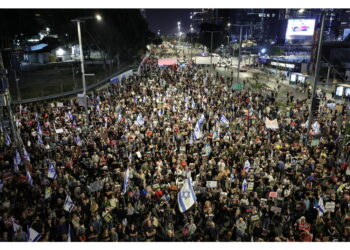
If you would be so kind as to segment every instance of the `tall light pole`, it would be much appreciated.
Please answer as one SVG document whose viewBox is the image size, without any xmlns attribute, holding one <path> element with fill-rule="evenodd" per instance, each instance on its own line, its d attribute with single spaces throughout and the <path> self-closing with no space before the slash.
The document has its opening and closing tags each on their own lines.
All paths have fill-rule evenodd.
<svg viewBox="0 0 350 250">
<path fill-rule="evenodd" d="M 193 27 L 190 28 L 191 34 L 191 51 L 190 56 L 191 54 L 191 61 L 192 59 L 192 55 L 193 41 L 193 29 L 194 31 Z"/>
<path fill-rule="evenodd" d="M 322 12 L 324 13 L 321 13 L 321 25 L 320 32 L 318 40 L 318 45 L 316 62 L 314 74 L 314 79 L 312 87 L 312 91 L 311 102 L 309 110 L 309 114 L 307 130 L 306 141 L 306 145 L 308 145 L 308 139 L 312 123 L 313 118 L 313 106 L 316 89 L 318 73 L 319 73 L 321 55 L 322 45 L 323 35 L 324 29 L 324 25 L 326 13 Z"/>
<path fill-rule="evenodd" d="M 87 123 L 89 124 L 89 116 L 87 106 L 86 86 L 85 74 L 84 65 L 83 47 L 82 44 L 81 29 L 80 24 L 81 22 L 85 22 L 85 20 L 97 19 L 99 21 L 103 18 L 99 15 L 95 15 L 97 16 L 93 16 L 87 17 L 77 18 L 71 21 L 77 23 L 77 27 L 79 43 L 79 48 L 81 64 L 82 81 L 83 85 L 83 90 L 84 106 L 86 118 Z"/>
<path fill-rule="evenodd" d="M 211 46 L 210 51 L 210 63 L 212 66 L 212 57 L 213 43 L 213 33 L 219 32 L 221 31 L 205 31 L 203 32 L 211 33 L 211 43 L 210 48 Z"/>
</svg>

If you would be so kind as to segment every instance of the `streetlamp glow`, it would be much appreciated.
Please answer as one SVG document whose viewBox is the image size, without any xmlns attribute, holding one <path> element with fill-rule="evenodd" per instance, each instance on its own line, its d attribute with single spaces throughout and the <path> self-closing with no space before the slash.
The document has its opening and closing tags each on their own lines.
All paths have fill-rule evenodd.
<svg viewBox="0 0 350 250">
<path fill-rule="evenodd" d="M 98 14 L 95 16 L 98 21 L 101 21 L 102 20 L 102 16 Z"/>
<path fill-rule="evenodd" d="M 230 27 L 231 25 L 231 23 L 228 23 L 227 26 Z"/>
<path fill-rule="evenodd" d="M 177 25 L 180 26 L 181 24 L 180 20 L 179 22 L 178 20 Z"/>
</svg>

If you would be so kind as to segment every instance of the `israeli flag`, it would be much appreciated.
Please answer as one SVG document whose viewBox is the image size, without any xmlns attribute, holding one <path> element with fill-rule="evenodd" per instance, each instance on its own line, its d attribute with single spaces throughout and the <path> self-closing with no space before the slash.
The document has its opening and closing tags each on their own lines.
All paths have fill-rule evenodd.
<svg viewBox="0 0 350 250">
<path fill-rule="evenodd" d="M 120 122 L 122 120 L 122 116 L 120 112 L 118 115 L 118 118 L 117 122 Z"/>
<path fill-rule="evenodd" d="M 29 155 L 24 147 L 23 152 L 23 156 L 24 160 L 29 161 L 30 161 L 30 159 Z"/>
<path fill-rule="evenodd" d="M 251 166 L 248 160 L 246 160 L 243 168 L 246 172 L 249 172 L 249 170 L 251 167 Z"/>
<path fill-rule="evenodd" d="M 194 130 L 194 139 L 197 140 L 198 140 L 203 137 L 203 135 L 201 131 L 200 132 L 200 127 L 197 121 L 197 124 Z"/>
<path fill-rule="evenodd" d="M 70 110 L 68 113 L 68 117 L 71 119 L 73 119 L 73 116 Z"/>
<path fill-rule="evenodd" d="M 173 111 L 174 113 L 177 112 L 175 105 L 173 105 Z"/>
<path fill-rule="evenodd" d="M 42 146 L 43 143 L 41 135 L 38 134 L 38 144 L 41 144 Z"/>
<path fill-rule="evenodd" d="M 39 122 L 38 124 L 38 128 L 37 126 L 38 134 L 38 135 L 42 136 L 43 133 L 42 132 L 41 126 Z"/>
<path fill-rule="evenodd" d="M 5 142 L 7 146 L 10 146 L 12 142 L 8 134 L 6 132 L 5 135 Z"/>
<path fill-rule="evenodd" d="M 79 146 L 83 145 L 82 144 L 82 142 L 80 136 L 78 135 L 75 140 L 75 143 Z"/>
<path fill-rule="evenodd" d="M 196 197 L 193 189 L 192 182 L 191 178 L 187 178 L 189 179 L 184 180 L 184 183 L 181 189 L 178 194 L 178 203 L 180 212 L 183 213 L 189 209 L 196 201 Z"/>
<path fill-rule="evenodd" d="M 161 108 L 158 112 L 158 116 L 163 116 L 164 112 L 163 108 L 162 110 Z"/>
<path fill-rule="evenodd" d="M 193 143 L 193 134 L 191 132 L 189 143 L 191 146 Z"/>
<path fill-rule="evenodd" d="M 35 242 L 39 241 L 42 236 L 40 235 L 42 234 L 40 234 L 32 228 L 30 227 L 28 231 L 28 242 Z"/>
<path fill-rule="evenodd" d="M 315 134 L 319 134 L 320 132 L 320 126 L 316 120 L 315 122 L 312 126 L 313 131 L 314 129 Z"/>
<path fill-rule="evenodd" d="M 20 230 L 20 225 L 16 223 L 13 217 L 12 216 L 11 221 L 12 219 L 13 229 L 15 233 L 19 230 Z"/>
<path fill-rule="evenodd" d="M 242 191 L 245 192 L 246 192 L 248 184 L 247 186 L 246 178 L 245 180 L 244 178 L 242 185 Z"/>
<path fill-rule="evenodd" d="M 231 183 L 234 182 L 235 178 L 234 173 L 232 170 L 230 177 L 230 181 Z"/>
<path fill-rule="evenodd" d="M 317 205 L 315 208 L 318 210 L 318 214 L 319 216 L 323 216 L 327 211 L 324 206 L 323 199 L 324 198 L 320 197 Z"/>
<path fill-rule="evenodd" d="M 205 118 L 204 114 L 202 114 L 200 120 L 199 118 L 198 122 L 200 126 L 205 120 Z"/>
<path fill-rule="evenodd" d="M 127 170 L 125 172 L 124 182 L 123 187 L 122 194 L 125 194 L 129 183 L 129 168 L 127 168 Z"/>
<path fill-rule="evenodd" d="M 191 105 L 192 109 L 195 109 L 196 105 L 193 99 L 192 100 L 192 104 Z"/>
<path fill-rule="evenodd" d="M 251 107 L 249 111 L 249 116 L 252 116 L 254 111 L 255 110 Z"/>
<path fill-rule="evenodd" d="M 74 204 L 70 196 L 67 194 L 64 205 L 64 210 L 70 213 L 71 213 L 75 205 Z"/>
<path fill-rule="evenodd" d="M 144 120 L 141 114 L 139 114 L 136 121 L 135 120 L 135 124 L 139 126 L 143 126 L 144 124 Z"/>
<path fill-rule="evenodd" d="M 33 186 L 33 181 L 31 176 L 28 170 L 26 172 L 27 176 L 26 174 L 26 179 L 31 186 Z"/>
<path fill-rule="evenodd" d="M 187 112 L 188 108 L 188 105 L 186 101 L 185 105 L 185 109 Z"/>
<path fill-rule="evenodd" d="M 16 160 L 16 157 L 14 157 L 13 160 L 14 168 L 14 172 L 17 173 L 19 172 L 19 168 Z"/>
<path fill-rule="evenodd" d="M 21 158 L 19 153 L 17 149 L 16 150 L 16 157 L 15 155 L 16 163 L 17 165 L 21 165 L 22 161 L 21 163 Z"/>
<path fill-rule="evenodd" d="M 220 123 L 225 126 L 228 127 L 229 126 L 229 122 L 227 118 L 223 115 L 220 115 Z"/>
<path fill-rule="evenodd" d="M 48 177 L 48 178 L 55 179 L 57 178 L 57 174 L 54 167 L 53 166 L 52 162 L 50 160 L 49 162 Z"/>
</svg>

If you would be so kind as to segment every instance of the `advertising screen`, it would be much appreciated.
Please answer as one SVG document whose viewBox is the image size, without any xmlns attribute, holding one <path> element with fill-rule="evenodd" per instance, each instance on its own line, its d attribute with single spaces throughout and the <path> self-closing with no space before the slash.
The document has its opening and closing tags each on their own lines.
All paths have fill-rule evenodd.
<svg viewBox="0 0 350 250">
<path fill-rule="evenodd" d="M 315 24 L 315 20 L 313 19 L 289 19 L 286 33 L 286 39 L 300 39 L 301 36 L 307 37 L 308 36 L 313 36 L 314 32 Z"/>
<path fill-rule="evenodd" d="M 344 87 L 340 86 L 338 86 L 336 90 L 336 96 L 343 96 Z"/>
</svg>

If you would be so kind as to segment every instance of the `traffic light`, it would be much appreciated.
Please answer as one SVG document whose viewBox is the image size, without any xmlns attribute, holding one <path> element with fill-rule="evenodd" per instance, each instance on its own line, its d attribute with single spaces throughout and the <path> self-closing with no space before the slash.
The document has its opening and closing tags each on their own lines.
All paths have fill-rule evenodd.
<svg viewBox="0 0 350 250">
<path fill-rule="evenodd" d="M 314 97 L 312 101 L 311 109 L 313 113 L 314 116 L 317 116 L 318 114 L 319 109 L 320 105 L 320 103 L 321 99 L 316 97 Z"/>
</svg>

